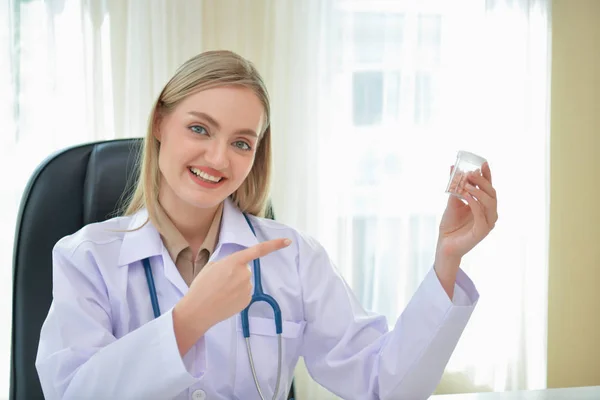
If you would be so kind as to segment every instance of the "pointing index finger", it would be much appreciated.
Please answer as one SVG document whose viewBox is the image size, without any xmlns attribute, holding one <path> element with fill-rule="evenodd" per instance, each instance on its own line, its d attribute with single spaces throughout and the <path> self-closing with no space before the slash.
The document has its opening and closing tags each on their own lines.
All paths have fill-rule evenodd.
<svg viewBox="0 0 600 400">
<path fill-rule="evenodd" d="M 288 246 L 291 244 L 291 240 L 283 238 L 263 242 L 243 250 L 237 252 L 230 256 L 233 260 L 242 264 L 246 264 L 250 262 L 255 259 L 263 257 L 275 251 L 279 250 Z"/>
</svg>

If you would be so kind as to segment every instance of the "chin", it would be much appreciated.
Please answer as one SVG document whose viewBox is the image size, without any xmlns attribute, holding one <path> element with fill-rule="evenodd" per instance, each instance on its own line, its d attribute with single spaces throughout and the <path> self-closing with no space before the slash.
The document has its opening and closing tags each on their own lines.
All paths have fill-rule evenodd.
<svg viewBox="0 0 600 400">
<path fill-rule="evenodd" d="M 221 197 L 213 196 L 209 197 L 207 196 L 203 196 L 199 198 L 199 196 L 194 196 L 196 197 L 188 198 L 186 202 L 191 205 L 195 207 L 204 209 L 209 208 L 213 208 L 217 207 L 220 203 L 224 201 L 226 197 Z"/>
<path fill-rule="evenodd" d="M 197 208 L 215 208 L 227 198 L 229 197 L 231 193 L 225 190 L 220 190 L 212 193 L 193 191 L 184 194 L 181 198 L 187 203 Z"/>
</svg>

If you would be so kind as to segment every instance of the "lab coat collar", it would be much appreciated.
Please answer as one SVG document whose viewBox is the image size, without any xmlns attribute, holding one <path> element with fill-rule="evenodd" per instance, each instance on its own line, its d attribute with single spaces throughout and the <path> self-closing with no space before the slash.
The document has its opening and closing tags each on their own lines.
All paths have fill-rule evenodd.
<svg viewBox="0 0 600 400">
<path fill-rule="evenodd" d="M 164 245 L 157 230 L 149 219 L 147 209 L 142 209 L 133 215 L 124 235 L 118 262 L 121 267 L 143 259 L 162 254 Z"/>
<path fill-rule="evenodd" d="M 247 248 L 255 245 L 259 243 L 257 239 L 252 232 L 243 214 L 230 198 L 227 198 L 224 202 L 223 214 L 218 247 L 227 244 L 235 244 Z M 249 216 L 250 220 L 254 217 Z M 254 227 L 255 231 L 257 228 L 255 225 Z"/>
<path fill-rule="evenodd" d="M 157 230 L 149 219 L 147 210 L 143 209 L 132 216 L 130 224 L 127 228 L 129 232 L 125 232 L 118 262 L 120 266 L 125 266 L 149 257 L 163 255 L 163 251 L 166 249 Z M 228 244 L 233 244 L 247 248 L 259 243 L 257 239 L 252 232 L 245 219 L 243 214 L 229 197 L 224 202 L 222 221 L 216 253 L 221 246 Z M 255 230 L 258 228 L 254 226 Z"/>
</svg>

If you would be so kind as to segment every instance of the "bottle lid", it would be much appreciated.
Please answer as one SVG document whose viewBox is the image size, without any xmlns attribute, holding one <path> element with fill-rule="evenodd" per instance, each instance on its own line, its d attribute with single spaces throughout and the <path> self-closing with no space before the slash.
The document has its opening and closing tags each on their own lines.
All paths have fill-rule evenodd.
<svg viewBox="0 0 600 400">
<path fill-rule="evenodd" d="M 462 150 L 458 152 L 457 158 L 461 160 L 464 160 L 470 163 L 481 166 L 482 165 L 488 161 L 486 159 L 475 154 L 467 151 L 462 151 Z"/>
</svg>

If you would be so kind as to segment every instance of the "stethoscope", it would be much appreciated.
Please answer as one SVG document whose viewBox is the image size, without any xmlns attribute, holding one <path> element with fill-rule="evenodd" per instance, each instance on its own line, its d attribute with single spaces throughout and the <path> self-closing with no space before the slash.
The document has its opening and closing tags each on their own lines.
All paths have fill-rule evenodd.
<svg viewBox="0 0 600 400">
<path fill-rule="evenodd" d="M 280 307 L 274 298 L 264 293 L 262 287 L 260 259 L 254 259 L 253 264 L 254 292 L 251 298 L 250 304 L 241 312 L 241 316 L 243 335 L 245 339 L 251 369 L 254 381 L 261 400 L 265 399 L 259 384 L 253 358 L 250 342 L 250 332 L 248 312 L 250 307 L 253 303 L 263 301 L 269 304 L 274 312 L 276 333 L 278 338 L 278 362 L 276 386 L 274 391 L 273 400 L 277 398 L 280 383 L 282 358 L 282 340 L 281 336 L 282 330 L 282 319 Z M 161 314 L 152 272 L 149 259 L 147 258 L 142 260 L 146 275 L 150 298 L 155 318 L 158 318 Z M 243 214 L 255 238 L 256 233 L 251 222 L 245 213 Z"/>
</svg>

